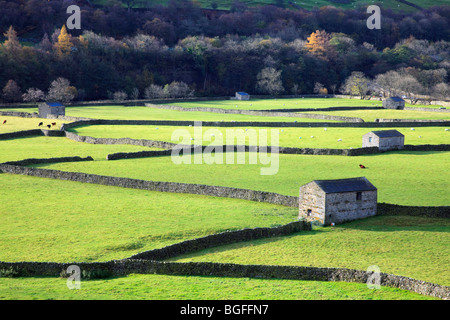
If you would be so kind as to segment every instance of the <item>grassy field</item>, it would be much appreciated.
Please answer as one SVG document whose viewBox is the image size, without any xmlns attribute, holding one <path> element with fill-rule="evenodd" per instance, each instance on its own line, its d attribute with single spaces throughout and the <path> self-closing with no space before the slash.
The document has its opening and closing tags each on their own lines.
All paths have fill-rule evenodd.
<svg viewBox="0 0 450 320">
<path fill-rule="evenodd" d="M 284 98 L 282 99 L 252 99 L 248 101 L 236 100 L 221 100 L 207 101 L 185 102 L 164 103 L 162 104 L 174 105 L 188 108 L 201 107 L 227 109 L 250 110 L 290 109 L 326 108 L 333 107 L 362 107 L 360 106 L 371 107 L 382 106 L 382 102 L 378 100 L 341 99 L 339 98 Z"/>
<path fill-rule="evenodd" d="M 52 123 L 56 123 L 56 126 L 51 126 L 50 130 L 59 130 L 62 124 L 68 122 L 66 121 L 51 119 L 27 118 L 16 117 L 4 116 L 0 116 L 0 134 L 18 131 L 37 129 L 44 129 L 48 130 L 47 125 L 51 125 Z M 39 127 L 38 124 L 43 121 L 43 125 Z M 3 123 L 5 119 L 7 121 L 4 125 Z M 29 112 L 28 110 L 24 112 Z"/>
<path fill-rule="evenodd" d="M 0 146 L 1 150 L 0 157 L 0 162 L 19 160 L 30 158 L 46 158 L 55 157 L 78 156 L 85 157 L 90 156 L 97 160 L 105 160 L 108 154 L 119 152 L 134 152 L 146 150 L 158 150 L 160 149 L 128 145 L 98 145 L 76 142 L 63 137 L 55 137 L 36 136 L 5 140 L 0 140 Z"/>
<path fill-rule="evenodd" d="M 296 219 L 298 209 L 242 200 L 184 194 L 163 193 L 7 174 L 0 174 L 0 261 L 103 261 L 128 257 L 136 253 L 223 231 L 285 224 Z M 37 167 L 149 180 L 207 184 L 276 192 L 281 194 L 297 196 L 299 187 L 313 180 L 366 176 L 379 190 L 378 201 L 406 205 L 449 205 L 449 152 L 394 152 L 358 157 L 290 155 L 271 155 L 272 164 L 249 164 L 250 154 L 245 154 L 245 164 L 176 164 L 168 157 L 108 161 L 104 158 L 110 153 L 151 150 L 151 148 L 123 145 L 94 145 L 75 142 L 64 138 L 38 136 L 0 141 L 0 162 L 33 158 L 69 156 L 91 156 L 97 161 L 78 163 L 44 164 Z M 447 270 L 449 259 L 448 220 L 405 217 L 376 217 L 328 228 L 316 228 L 311 232 L 279 238 L 266 239 L 216 248 L 185 257 L 179 260 L 211 261 L 266 264 L 307 265 L 366 269 L 371 265 L 378 265 L 383 272 L 407 276 L 446 285 L 450 283 Z M 82 290 L 67 290 L 65 279 L 37 278 L 0 279 L 0 299 L 362 299 L 366 300 L 423 299 L 427 297 L 396 289 L 369 290 L 365 284 L 297 281 L 144 275 L 132 275 L 125 277 L 82 282 Z M 201 120 L 206 121 L 295 121 L 295 118 L 278 118 L 177 111 L 138 107 L 107 106 L 103 107 L 68 107 L 67 114 L 72 116 L 113 119 Z M 372 128 L 279 128 L 280 146 L 340 148 L 359 147 L 362 135 Z M 126 137 L 170 141 L 174 130 L 185 129 L 192 133 L 193 127 L 145 126 L 88 126 L 73 129 L 79 134 L 100 137 Z M 398 128 L 405 135 L 407 144 L 450 143 L 444 127 L 417 127 L 414 131 L 409 128 Z M 0 127 L 0 133 L 37 128 L 38 119 L 5 118 L 8 124 Z M 271 165 L 279 167 L 276 175 L 262 176 L 260 169 Z M 279 101 L 266 101 L 259 107 L 268 108 Z M 342 102 L 342 99 L 327 99 L 326 103 Z M 361 171 L 359 163 L 369 168 Z M 193 160 L 189 155 L 182 160 Z M 218 134 L 227 132 L 220 128 Z"/>
<path fill-rule="evenodd" d="M 66 114 L 67 116 L 114 120 L 159 120 L 206 121 L 244 121 L 285 122 L 321 122 L 324 120 L 319 120 L 307 118 L 257 116 L 233 114 L 221 114 L 205 112 L 186 112 L 146 107 L 101 106 L 76 106 L 66 108 Z M 36 129 L 34 122 L 30 122 L 27 127 L 28 122 L 24 122 L 23 128 Z M 15 109 L 9 111 L 30 112 L 35 112 L 35 109 L 22 108 L 24 109 Z M 7 129 L 12 130 L 13 125 L 8 123 Z M 0 119 L 7 119 L 10 117 L 0 117 Z"/>
<path fill-rule="evenodd" d="M 62 181 L 32 177 L 0 174 L 0 185 L 9 187 L 0 189 L 1 216 L 0 233 L 0 261 L 54 261 L 61 262 L 84 261 L 102 261 L 125 258 L 137 253 L 182 241 L 224 231 L 258 226 L 263 227 L 283 224 L 293 221 L 298 214 L 297 209 L 263 203 L 233 199 L 181 194 L 163 193 Z"/>
<path fill-rule="evenodd" d="M 183 276 L 139 275 L 133 274 L 125 277 L 109 279 L 81 281 L 81 290 L 68 290 L 65 279 L 53 278 L 0 278 L 0 300 L 8 299 L 15 300 L 21 299 L 34 300 L 38 299 L 65 300 L 186 300 L 281 300 L 287 299 L 292 300 L 429 300 L 433 298 L 402 290 L 385 287 L 375 290 L 368 289 L 366 284 L 337 282 L 302 281 L 253 279 L 247 278 L 226 278 Z"/>
<path fill-rule="evenodd" d="M 224 155 L 220 154 L 217 159 L 222 159 L 223 164 L 196 164 L 194 156 L 185 156 L 181 159 L 192 164 L 185 163 L 177 164 L 169 157 L 163 157 L 77 163 L 67 163 L 42 165 L 38 167 L 67 171 L 88 173 L 158 181 L 165 181 L 224 186 L 266 191 L 289 195 L 297 196 L 300 186 L 314 180 L 347 178 L 365 176 L 378 188 L 378 201 L 402 205 L 433 206 L 449 205 L 448 191 L 450 186 L 448 178 L 449 166 L 449 152 L 391 152 L 383 154 L 353 157 L 338 156 L 284 155 L 270 155 L 272 163 L 264 164 L 257 159 L 257 164 L 249 164 L 250 158 L 248 153 L 242 164 L 228 164 Z M 278 172 L 274 175 L 261 175 L 261 168 L 270 168 L 277 169 L 278 162 Z M 358 164 L 363 164 L 369 168 L 361 171 Z"/>
<path fill-rule="evenodd" d="M 450 121 L 450 112 L 432 112 L 421 111 L 399 110 L 361 110 L 339 111 L 326 112 L 326 114 L 337 116 L 354 117 L 360 118 L 367 122 L 374 122 L 377 118 L 382 119 L 400 119 L 423 120 L 435 120 Z M 310 112 L 313 114 L 322 114 L 325 112 Z"/>
<path fill-rule="evenodd" d="M 99 138 L 115 138 L 128 137 L 136 139 L 145 139 L 184 144 L 221 145 L 228 144 L 242 144 L 251 145 L 266 144 L 265 140 L 270 145 L 278 145 L 284 147 L 309 148 L 332 148 L 341 149 L 362 147 L 362 136 L 370 131 L 379 130 L 381 128 L 344 128 L 332 127 L 328 128 L 320 127 L 311 128 L 305 127 L 291 128 L 235 127 L 202 127 L 200 132 L 197 127 L 157 126 L 134 126 L 124 125 L 118 126 L 104 125 L 86 126 L 69 129 L 71 131 L 83 136 L 91 136 Z M 380 130 L 397 130 L 405 135 L 405 144 L 417 145 L 428 144 L 450 144 L 450 131 L 445 131 L 445 127 L 418 127 L 413 129 L 404 128 L 386 128 Z M 227 138 L 231 139 L 232 143 L 227 143 Z M 233 139 L 235 135 L 240 138 Z M 263 139 L 267 134 L 267 140 Z"/>
<path fill-rule="evenodd" d="M 450 223 L 448 219 L 435 219 L 415 217 L 387 217 L 380 216 L 352 222 L 333 227 L 315 227 L 313 232 L 301 233 L 287 237 L 258 240 L 224 246 L 202 251 L 188 256 L 171 259 L 181 262 L 194 261 L 200 261 L 247 264 L 288 265 L 301 265 L 319 267 L 335 267 L 365 270 L 370 266 L 375 265 L 379 267 L 381 272 L 395 274 L 440 284 L 450 286 L 450 275 L 447 268 L 450 263 L 450 239 L 449 235 Z"/>
</svg>

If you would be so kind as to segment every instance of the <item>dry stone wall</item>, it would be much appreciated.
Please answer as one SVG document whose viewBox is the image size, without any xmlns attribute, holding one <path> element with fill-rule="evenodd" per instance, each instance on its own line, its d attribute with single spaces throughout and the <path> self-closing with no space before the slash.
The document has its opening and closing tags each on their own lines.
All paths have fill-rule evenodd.
<svg viewBox="0 0 450 320">
<path fill-rule="evenodd" d="M 327 268 L 296 266 L 256 265 L 246 265 L 223 263 L 195 262 L 182 263 L 145 260 L 126 259 L 104 262 L 80 263 L 76 262 L 70 263 L 40 262 L 0 262 L 0 275 L 15 277 L 59 276 L 66 277 L 71 276 L 67 272 L 68 266 L 77 265 L 81 270 L 81 280 L 92 278 L 103 278 L 133 274 L 147 274 L 226 277 L 298 280 L 317 281 L 331 281 L 364 283 L 368 282 L 373 273 L 359 270 L 340 268 Z M 412 291 L 420 294 L 448 300 L 450 296 L 450 287 L 396 275 L 379 273 L 380 285 Z"/>
</svg>

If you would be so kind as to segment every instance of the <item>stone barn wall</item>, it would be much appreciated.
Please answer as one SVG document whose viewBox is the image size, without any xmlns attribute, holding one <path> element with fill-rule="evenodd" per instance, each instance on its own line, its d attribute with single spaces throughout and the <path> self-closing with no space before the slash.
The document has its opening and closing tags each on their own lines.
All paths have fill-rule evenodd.
<svg viewBox="0 0 450 320">
<path fill-rule="evenodd" d="M 357 192 L 356 192 L 334 193 L 330 193 L 326 195 L 326 200 L 325 225 L 328 225 L 332 223 L 341 223 L 377 215 L 377 191 L 364 191 L 360 192 L 361 196 L 361 200 L 357 200 Z"/>
<path fill-rule="evenodd" d="M 403 149 L 404 145 L 404 137 L 387 137 L 385 138 L 379 138 L 379 147 L 380 151 L 392 150 L 396 150 Z"/>
<path fill-rule="evenodd" d="M 299 198 L 299 218 L 304 218 L 308 221 L 318 221 L 323 224 L 325 215 L 325 193 L 314 183 L 312 182 L 300 187 Z"/>
</svg>

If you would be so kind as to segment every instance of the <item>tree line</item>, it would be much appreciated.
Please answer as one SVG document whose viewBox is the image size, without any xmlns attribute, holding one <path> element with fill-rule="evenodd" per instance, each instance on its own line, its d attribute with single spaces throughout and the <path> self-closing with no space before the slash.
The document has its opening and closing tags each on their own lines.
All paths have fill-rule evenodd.
<svg viewBox="0 0 450 320">
<path fill-rule="evenodd" d="M 410 96 L 420 94 L 442 96 L 446 94 L 450 68 L 448 33 L 448 19 L 440 15 L 446 13 L 449 7 L 440 7 L 417 13 L 403 19 L 421 17 L 428 28 L 434 24 L 423 20 L 429 14 L 442 22 L 439 32 L 424 39 L 412 29 L 393 39 L 401 39 L 387 47 L 383 36 L 390 29 L 370 30 L 364 25 L 367 14 L 353 10 L 348 11 L 327 7 L 313 11 L 289 10 L 267 6 L 251 11 L 244 10 L 222 14 L 208 20 L 195 5 L 187 1 L 172 1 L 168 7 L 157 7 L 140 13 L 113 7 L 107 10 L 87 9 L 88 14 L 83 14 L 82 31 L 67 30 L 64 25 L 65 19 L 57 28 L 58 14 L 36 24 L 44 35 L 34 45 L 24 44 L 17 29 L 26 27 L 19 20 L 5 29 L 3 42 L 0 46 L 0 86 L 3 90 L 2 99 L 6 101 L 29 99 L 28 92 L 32 96 L 47 97 L 52 83 L 60 77 L 69 81 L 73 98 L 77 100 L 122 99 L 160 97 L 178 97 L 184 95 L 233 95 L 235 91 L 266 94 L 292 94 L 358 92 L 345 82 L 357 72 L 370 82 L 362 96 L 400 94 Z M 350 18 L 358 19 L 360 27 L 343 32 L 348 21 L 342 20 L 342 25 L 335 20 Z M 217 19 L 224 23 L 220 28 L 204 30 L 203 20 L 210 28 Z M 59 5 L 60 1 L 34 3 L 38 7 Z M 24 3 L 22 10 L 32 5 L 32 1 L 7 1 Z M 114 24 L 111 16 L 114 12 L 122 17 Z M 137 24 L 127 32 L 125 26 L 130 23 Z M 161 28 L 160 22 L 174 25 L 167 28 Z M 389 14 L 382 19 L 389 26 Z M 98 17 L 89 22 L 89 14 Z M 0 0 L 0 11 L 6 8 Z M 5 23 L 11 16 L 7 16 L 0 22 Z M 402 19 L 396 19 L 397 29 Z M 102 30 L 100 21 L 106 21 Z M 187 9 L 180 16 L 181 8 Z M 92 29 L 86 28 L 92 22 Z M 332 19 L 329 12 L 334 12 Z M 414 28 L 421 24 L 414 23 Z"/>
</svg>

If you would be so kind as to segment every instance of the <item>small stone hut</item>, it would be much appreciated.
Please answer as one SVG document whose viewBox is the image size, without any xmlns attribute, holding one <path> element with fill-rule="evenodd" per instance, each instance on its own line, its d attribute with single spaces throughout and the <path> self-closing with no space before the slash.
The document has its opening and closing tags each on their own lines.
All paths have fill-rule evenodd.
<svg viewBox="0 0 450 320">
<path fill-rule="evenodd" d="M 362 143 L 362 147 L 378 147 L 380 151 L 399 150 L 404 148 L 404 135 L 396 130 L 382 130 L 380 131 L 373 131 L 363 135 Z"/>
<path fill-rule="evenodd" d="M 404 109 L 405 107 L 405 100 L 399 97 L 391 97 L 384 100 L 383 101 L 383 107 L 387 109 Z"/>
<path fill-rule="evenodd" d="M 300 187 L 299 198 L 299 218 L 304 218 L 308 221 L 317 223 L 323 225 L 329 225 L 333 223 L 341 223 L 368 217 L 376 215 L 377 209 L 377 188 L 364 177 L 344 179 L 332 180 L 316 180 L 304 185 Z"/>
<path fill-rule="evenodd" d="M 39 112 L 39 117 L 42 118 L 48 118 L 50 115 L 55 117 L 60 116 L 64 116 L 65 114 L 65 106 L 62 104 L 58 102 L 45 102 L 47 103 L 43 103 L 39 104 L 38 108 Z"/>
<path fill-rule="evenodd" d="M 242 92 L 236 92 L 235 95 L 235 99 L 238 100 L 250 100 L 250 95 L 248 93 Z"/>
</svg>

